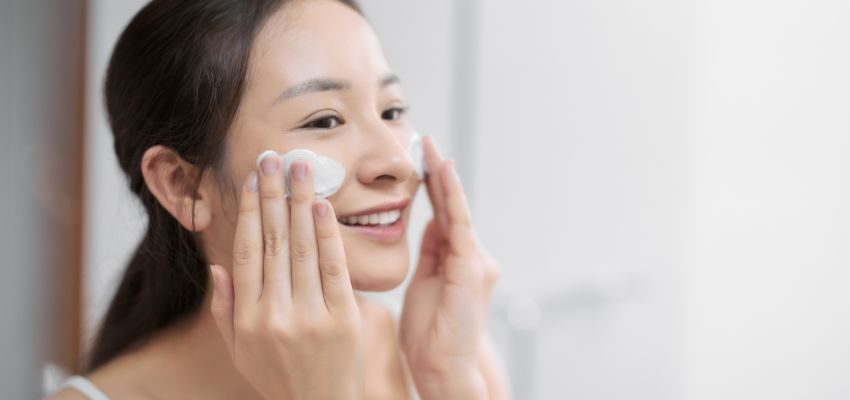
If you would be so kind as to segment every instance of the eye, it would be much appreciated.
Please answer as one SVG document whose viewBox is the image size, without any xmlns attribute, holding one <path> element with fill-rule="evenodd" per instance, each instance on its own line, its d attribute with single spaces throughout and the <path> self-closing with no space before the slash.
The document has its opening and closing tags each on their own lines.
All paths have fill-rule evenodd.
<svg viewBox="0 0 850 400">
<path fill-rule="evenodd" d="M 343 122 L 339 117 L 331 115 L 321 117 L 313 120 L 302 126 L 302 128 L 311 129 L 332 129 L 342 124 Z"/>
<path fill-rule="evenodd" d="M 402 107 L 394 107 L 396 108 L 391 108 L 384 111 L 381 115 L 382 119 L 387 120 L 397 120 L 401 118 L 407 110 Z"/>
</svg>

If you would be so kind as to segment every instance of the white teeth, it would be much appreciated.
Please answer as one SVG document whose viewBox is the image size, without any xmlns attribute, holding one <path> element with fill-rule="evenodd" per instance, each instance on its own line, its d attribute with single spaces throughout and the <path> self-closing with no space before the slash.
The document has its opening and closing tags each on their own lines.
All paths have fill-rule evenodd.
<svg viewBox="0 0 850 400">
<path fill-rule="evenodd" d="M 386 211 L 364 215 L 343 217 L 339 218 L 340 222 L 349 225 L 389 225 L 395 223 L 401 216 L 401 210 L 392 210 L 390 211 Z"/>
<path fill-rule="evenodd" d="M 401 213 L 397 209 L 392 211 L 388 211 L 380 213 L 379 223 L 386 225 L 391 224 L 398 220 Z"/>
</svg>

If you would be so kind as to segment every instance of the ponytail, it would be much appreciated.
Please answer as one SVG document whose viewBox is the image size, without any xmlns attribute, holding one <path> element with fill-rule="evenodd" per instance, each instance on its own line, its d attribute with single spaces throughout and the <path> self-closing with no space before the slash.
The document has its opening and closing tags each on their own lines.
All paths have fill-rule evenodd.
<svg viewBox="0 0 850 400">
<path fill-rule="evenodd" d="M 204 297 L 207 275 L 206 263 L 198 257 L 199 253 L 192 235 L 163 209 L 159 208 L 153 212 L 146 233 L 131 258 L 105 316 L 91 353 L 87 371 L 92 371 L 133 346 L 141 344 L 141 341 L 195 311 Z"/>
</svg>

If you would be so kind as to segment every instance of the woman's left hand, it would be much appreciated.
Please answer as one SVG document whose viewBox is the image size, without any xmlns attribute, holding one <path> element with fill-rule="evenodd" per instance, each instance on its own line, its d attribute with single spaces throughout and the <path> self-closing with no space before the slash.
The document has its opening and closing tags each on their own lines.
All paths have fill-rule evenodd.
<svg viewBox="0 0 850 400">
<path fill-rule="evenodd" d="M 434 217 L 428 224 L 423 237 L 417 269 L 407 290 L 400 326 L 401 345 L 420 395 L 426 399 L 479 399 L 487 397 L 486 383 L 478 369 L 479 352 L 492 288 L 498 278 L 499 268 L 495 260 L 481 248 L 472 225 L 471 216 L 463 189 L 452 162 L 441 159 L 429 136 L 424 141 L 426 164 L 430 172 L 426 179 L 426 186 L 434 211 Z"/>
</svg>

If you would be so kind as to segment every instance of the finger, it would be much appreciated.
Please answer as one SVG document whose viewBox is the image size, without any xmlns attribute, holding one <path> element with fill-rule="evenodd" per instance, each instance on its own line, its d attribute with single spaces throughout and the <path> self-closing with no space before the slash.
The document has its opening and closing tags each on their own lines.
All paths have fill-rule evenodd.
<svg viewBox="0 0 850 400">
<path fill-rule="evenodd" d="M 423 234 L 422 242 L 420 248 L 420 255 L 417 267 L 413 279 L 436 275 L 436 267 L 440 260 L 440 248 L 443 243 L 443 238 L 436 220 L 432 218 L 428 223 Z"/>
<path fill-rule="evenodd" d="M 316 200 L 313 208 L 314 212 L 319 260 L 319 266 L 322 289 L 326 306 L 331 313 L 338 312 L 350 312 L 355 304 L 355 300 L 347 266 L 344 248 L 335 214 L 331 204 L 325 200 Z"/>
<path fill-rule="evenodd" d="M 447 235 L 448 221 L 448 217 L 445 211 L 445 204 L 442 185 L 440 182 L 440 176 L 439 171 L 444 162 L 437 149 L 431 136 L 428 135 L 424 137 L 424 146 L 425 160 L 427 167 L 428 173 L 425 180 L 428 193 L 434 212 L 434 217 L 443 233 Z"/>
<path fill-rule="evenodd" d="M 448 161 L 446 165 L 439 171 L 443 188 L 446 208 L 449 223 L 447 239 L 450 253 L 457 255 L 466 255 L 474 251 L 475 239 L 475 235 L 473 230 L 471 216 L 466 198 L 460 181 L 452 161 Z"/>
<path fill-rule="evenodd" d="M 235 312 L 236 316 L 248 313 L 259 298 L 262 288 L 262 257 L 262 233 L 258 187 L 258 180 L 256 172 L 252 172 L 248 177 L 243 187 L 239 205 L 239 211 L 234 241 L 233 256 L 233 273 Z"/>
<path fill-rule="evenodd" d="M 289 242 L 288 238 L 289 230 L 289 211 L 285 196 L 283 169 L 281 159 L 276 152 L 269 152 L 261 158 L 259 167 L 260 171 L 259 190 L 261 201 L 264 258 L 263 263 L 264 279 L 261 297 L 287 304 L 291 304 L 291 288 Z"/>
<path fill-rule="evenodd" d="M 210 275 L 213 282 L 213 293 L 211 303 L 211 312 L 222 336 L 229 352 L 233 355 L 234 347 L 234 323 L 233 316 L 234 310 L 233 283 L 224 268 L 218 265 L 210 265 Z"/>
<path fill-rule="evenodd" d="M 318 265 L 318 258 L 312 206 L 314 201 L 314 194 L 310 164 L 304 161 L 296 161 L 290 165 L 291 199 L 290 251 L 291 257 L 292 295 L 294 303 L 303 304 L 309 307 L 320 307 L 323 303 Z"/>
</svg>

